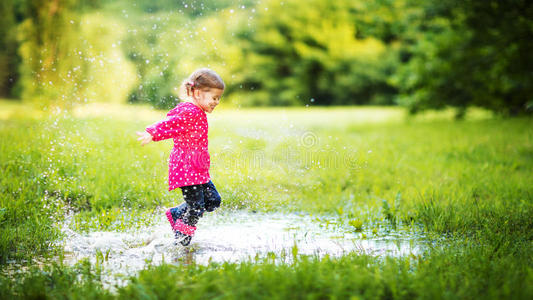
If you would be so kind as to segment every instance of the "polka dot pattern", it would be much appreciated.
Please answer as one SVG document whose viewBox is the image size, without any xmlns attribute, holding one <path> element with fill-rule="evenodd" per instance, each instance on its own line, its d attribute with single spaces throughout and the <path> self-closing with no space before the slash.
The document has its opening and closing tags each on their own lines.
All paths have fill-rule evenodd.
<svg viewBox="0 0 533 300">
<path fill-rule="evenodd" d="M 156 123 L 146 128 L 146 131 L 151 134 L 153 141 L 159 141 L 172 138 L 174 142 L 174 146 L 171 152 L 169 160 L 169 172 L 168 177 L 169 191 L 184 186 L 203 184 L 210 181 L 209 169 L 210 165 L 210 157 L 208 151 L 208 128 L 207 117 L 204 111 L 191 102 L 182 102 L 169 112 L 166 119 Z"/>
</svg>

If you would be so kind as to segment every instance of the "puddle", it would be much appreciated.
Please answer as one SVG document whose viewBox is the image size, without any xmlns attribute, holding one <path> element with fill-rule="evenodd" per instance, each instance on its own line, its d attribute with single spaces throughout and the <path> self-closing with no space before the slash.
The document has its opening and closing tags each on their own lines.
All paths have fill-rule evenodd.
<svg viewBox="0 0 533 300">
<path fill-rule="evenodd" d="M 88 234 L 80 234 L 68 229 L 68 220 L 63 227 L 66 238 L 62 241 L 65 251 L 65 263 L 73 264 L 86 257 L 94 264 L 99 256 L 105 275 L 130 275 L 146 267 L 148 263 L 157 264 L 164 263 L 188 263 L 207 264 L 211 261 L 216 262 L 236 262 L 256 257 L 263 257 L 272 252 L 280 257 L 284 253 L 291 257 L 293 246 L 297 246 L 299 254 L 340 256 L 349 252 L 354 252 L 380 256 L 400 256 L 420 253 L 423 249 L 423 237 L 400 231 L 389 232 L 386 236 L 375 237 L 369 232 L 363 232 L 368 238 L 362 238 L 362 233 L 356 233 L 350 228 L 334 224 L 334 219 L 318 218 L 307 215 L 274 213 L 254 213 L 243 211 L 207 214 L 198 224 L 196 234 L 188 247 L 174 245 L 174 235 L 163 212 L 154 226 L 130 232 L 92 232 Z"/>
</svg>

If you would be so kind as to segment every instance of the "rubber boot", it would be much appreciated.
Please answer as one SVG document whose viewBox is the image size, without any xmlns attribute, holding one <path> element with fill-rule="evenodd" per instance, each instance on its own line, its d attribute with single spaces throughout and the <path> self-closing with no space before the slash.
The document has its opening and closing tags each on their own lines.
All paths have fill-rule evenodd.
<svg viewBox="0 0 533 300">
<path fill-rule="evenodd" d="M 185 224 L 181 219 L 177 219 L 179 220 L 176 220 L 174 230 L 175 228 L 175 234 L 176 242 L 178 242 L 182 245 L 185 246 L 189 245 L 189 244 L 196 229 L 196 227 Z"/>
<path fill-rule="evenodd" d="M 170 224 L 172 229 L 175 230 L 175 226 L 177 219 L 182 220 L 183 217 L 186 212 L 187 208 L 187 204 L 186 203 L 182 203 L 182 204 L 176 207 L 168 209 L 165 213 Z"/>
</svg>

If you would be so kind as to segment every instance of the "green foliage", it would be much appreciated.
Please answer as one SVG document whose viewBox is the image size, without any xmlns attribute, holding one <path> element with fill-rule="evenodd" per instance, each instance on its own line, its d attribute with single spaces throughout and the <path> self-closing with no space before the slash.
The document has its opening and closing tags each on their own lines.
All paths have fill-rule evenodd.
<svg viewBox="0 0 533 300">
<path fill-rule="evenodd" d="M 76 46 L 81 48 L 81 43 L 76 33 L 79 29 L 77 17 L 72 9 L 76 5 L 75 1 L 47 1 L 36 0 L 24 2 L 23 14 L 26 18 L 20 23 L 18 31 L 18 39 L 20 44 L 19 51 L 22 61 L 20 67 L 21 77 L 19 83 L 22 87 L 22 98 L 36 99 L 39 104 L 43 104 L 49 101 L 58 100 L 68 94 L 74 100 L 79 93 L 82 81 L 86 78 L 84 77 L 83 58 L 77 53 Z"/>
<path fill-rule="evenodd" d="M 99 19 L 92 14 L 93 10 L 99 7 L 99 1 L 71 0 L 52 1 L 30 0 L 19 1 L 10 0 L 1 2 L 0 12 L 4 15 L 0 38 L 0 71 L 0 94 L 8 96 L 19 96 L 26 100 L 35 102 L 38 106 L 45 107 L 53 104 L 68 108 L 75 103 L 91 101 L 123 101 L 125 97 L 124 89 L 129 89 L 133 78 L 128 64 L 122 60 L 121 53 L 116 51 L 115 43 L 119 43 L 121 31 L 110 19 Z"/>
<path fill-rule="evenodd" d="M 169 14 L 165 14 L 162 19 L 148 18 L 142 15 L 137 16 L 143 21 L 137 21 L 131 28 L 122 45 L 128 59 L 132 61 L 137 71 L 137 77 L 140 79 L 138 84 L 129 92 L 128 98 L 128 102 L 133 103 L 150 103 L 153 107 L 166 109 L 174 107 L 178 103 L 176 89 L 181 82 L 174 70 L 177 70 L 177 63 L 181 56 L 186 54 L 175 42 L 183 36 L 177 35 L 174 29 L 185 25 L 186 21 L 184 17 L 176 16 Z"/>
<path fill-rule="evenodd" d="M 455 242 L 443 247 L 435 247 L 426 257 L 412 257 L 380 259 L 372 256 L 351 254 L 338 258 L 324 257 L 293 256 L 280 263 L 274 255 L 239 263 L 211 264 L 205 267 L 194 264 L 166 265 L 146 268 L 113 294 L 103 289 L 98 272 L 85 262 L 73 268 L 55 265 L 41 270 L 35 267 L 24 273 L 16 273 L 13 279 L 0 274 L 0 296 L 5 299 L 24 299 L 35 297 L 55 299 L 65 297 L 71 299 L 205 299 L 209 298 L 230 299 L 390 299 L 528 299 L 533 295 L 530 257 L 526 251 L 532 251 L 531 246 L 517 245 L 509 247 L 524 249 L 519 253 L 512 254 L 507 250 L 497 250 L 491 246 L 481 246 L 471 242 Z"/>
<path fill-rule="evenodd" d="M 533 49 L 533 41 L 524 37 L 533 35 L 533 6 L 526 1 L 451 1 L 431 1 L 424 6 L 428 12 L 423 33 L 411 49 L 412 58 L 397 74 L 396 83 L 402 94 L 399 103 L 409 106 L 412 112 L 429 108 L 441 108 L 449 105 L 459 108 L 458 117 L 464 112 L 464 108 L 472 105 L 484 107 L 503 114 L 532 113 L 531 88 L 533 84 L 531 74 L 533 62 L 529 54 Z"/>
<path fill-rule="evenodd" d="M 234 264 L 211 265 L 207 267 L 195 266 L 186 267 L 165 265 L 145 270 L 126 287 L 119 290 L 119 298 L 165 298 L 178 293 L 184 298 L 202 299 L 215 297 L 237 299 L 270 299 L 274 298 L 319 299 L 327 298 L 352 299 L 403 299 L 428 298 L 479 298 L 498 299 L 502 298 L 527 299 L 533 291 L 530 286 L 524 289 L 532 280 L 527 271 L 531 266 L 531 262 L 527 262 L 528 257 L 523 251 L 519 259 L 514 259 L 508 251 L 493 252 L 494 248 L 477 246 L 473 243 L 460 243 L 448 245 L 451 249 L 434 248 L 429 256 L 382 260 L 373 257 L 352 254 L 336 259 L 327 257 L 320 259 L 309 257 L 298 257 L 292 262 L 282 264 L 271 262 L 267 259 Z M 493 257 L 499 257 L 498 263 L 488 263 Z M 525 246 L 522 251 L 532 248 Z"/>
<path fill-rule="evenodd" d="M 18 77 L 17 67 L 20 62 L 17 52 L 18 44 L 16 40 L 16 26 L 15 13 L 16 9 L 13 1 L 2 1 L 0 4 L 0 14 L 3 18 L 0 18 L 0 96 L 5 97 L 14 95 L 13 87 Z"/>
<path fill-rule="evenodd" d="M 235 76 L 235 69 L 242 65 L 241 50 L 233 35 L 236 30 L 247 26 L 242 12 L 221 11 L 215 16 L 206 9 L 206 16 L 190 19 L 184 12 L 172 13 L 161 11 L 151 14 L 145 14 L 133 9 L 127 13 L 135 16 L 134 22 L 129 16 L 121 19 L 128 29 L 128 33 L 125 37 L 122 47 L 128 58 L 135 66 L 137 71 L 138 82 L 134 88 L 129 91 L 128 102 L 133 103 L 149 103 L 154 107 L 167 109 L 176 105 L 179 85 L 196 68 L 208 66 L 216 70 L 228 83 L 225 95 L 231 95 L 239 84 L 229 79 Z"/>
<path fill-rule="evenodd" d="M 128 162 L 133 157 L 123 154 L 124 132 L 133 133 L 139 124 L 134 125 L 128 129 L 105 131 L 106 126 L 117 129 L 121 122 L 108 124 L 105 120 L 93 121 L 74 120 L 66 115 L 55 115 L 38 120 L 31 119 L 27 111 L 8 120 L 0 120 L 0 135 L 5 143 L 0 143 L 0 170 L 5 176 L 0 177 L 0 224 L 0 262 L 4 263 L 11 259 L 26 259 L 39 255 L 56 255 L 58 249 L 51 244 L 59 237 L 59 228 L 55 225 L 63 220 L 67 211 L 84 212 L 74 222 L 76 229 L 86 230 L 91 224 L 91 228 L 115 228 L 117 222 L 127 223 L 132 222 L 141 226 L 146 224 L 146 218 L 140 211 L 169 202 L 175 196 L 161 193 L 166 190 L 164 177 L 166 168 L 160 155 L 153 152 L 151 156 L 155 160 L 152 165 L 138 157 Z M 154 165 L 161 177 L 151 177 L 137 172 L 153 168 Z M 132 140 L 126 144 L 137 146 L 136 141 Z M 132 209 L 140 210 L 132 213 Z"/>
<path fill-rule="evenodd" d="M 48 178 L 42 172 L 42 167 L 35 163 L 40 160 L 45 165 L 46 160 L 38 149 L 42 149 L 44 141 L 36 139 L 22 139 L 16 137 L 21 133 L 21 129 L 11 123 L 0 122 L 0 131 L 4 141 L 0 145 L 0 152 L 2 156 L 0 163 L 0 171 L 3 175 L 0 179 L 0 205 L 1 209 L 0 220 L 0 263 L 4 263 L 9 259 L 22 259 L 45 253 L 50 251 L 49 246 L 51 241 L 55 240 L 59 235 L 58 230 L 52 225 L 54 220 L 61 220 L 62 216 L 59 204 L 46 196 L 44 190 Z M 23 120 L 16 125 L 24 127 L 24 131 L 35 129 L 35 124 Z"/>
<path fill-rule="evenodd" d="M 448 0 L 444 1 L 396 0 L 348 1 L 301 0 L 275 1 L 173 1 L 167 0 L 147 1 L 70 0 L 54 1 L 30 0 L 7 0 L 0 5 L 0 13 L 6 16 L 0 24 L 0 95 L 19 96 L 45 106 L 53 103 L 68 107 L 74 102 L 111 102 L 149 103 L 156 108 L 170 108 L 177 103 L 177 88 L 185 76 L 198 67 L 208 66 L 218 71 L 227 82 L 226 101 L 238 106 L 298 105 L 402 104 L 414 112 L 432 108 L 455 107 L 460 118 L 468 106 L 481 106 L 505 115 L 531 113 L 533 109 L 531 97 L 532 41 L 526 37 L 532 35 L 533 7 L 525 0 L 508 1 L 494 0 L 489 2 Z"/>
<path fill-rule="evenodd" d="M 5 299 L 112 299 L 112 294 L 108 291 L 104 290 L 99 273 L 93 269 L 89 263 L 85 261 L 74 267 L 67 267 L 55 263 L 41 268 L 34 266 L 30 267 L 24 272 L 20 272 L 16 271 L 11 274 L 0 274 L 0 298 Z"/>
<path fill-rule="evenodd" d="M 314 104 L 323 105 L 340 104 L 391 103 L 394 88 L 387 83 L 387 75 L 394 62 L 394 55 L 382 41 L 373 37 L 358 38 L 358 24 L 356 20 L 357 13 L 352 13 L 363 2 L 345 1 L 328 2 L 322 1 L 312 1 L 303 5 L 298 1 L 267 1 L 258 6 L 251 32 L 247 30 L 238 34 L 244 42 L 243 46 L 244 58 L 248 63 L 243 65 L 241 82 L 243 89 L 250 90 L 242 104 L 255 105 L 291 105 Z"/>
</svg>

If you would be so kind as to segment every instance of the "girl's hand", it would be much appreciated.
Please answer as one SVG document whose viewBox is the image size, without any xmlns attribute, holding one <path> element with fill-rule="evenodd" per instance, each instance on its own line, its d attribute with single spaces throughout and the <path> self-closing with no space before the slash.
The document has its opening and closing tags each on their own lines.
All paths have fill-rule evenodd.
<svg viewBox="0 0 533 300">
<path fill-rule="evenodd" d="M 145 146 L 143 145 L 147 144 L 152 141 L 152 136 L 147 132 L 137 132 L 138 137 L 139 136 L 138 140 L 141 142 L 141 146 Z"/>
</svg>

